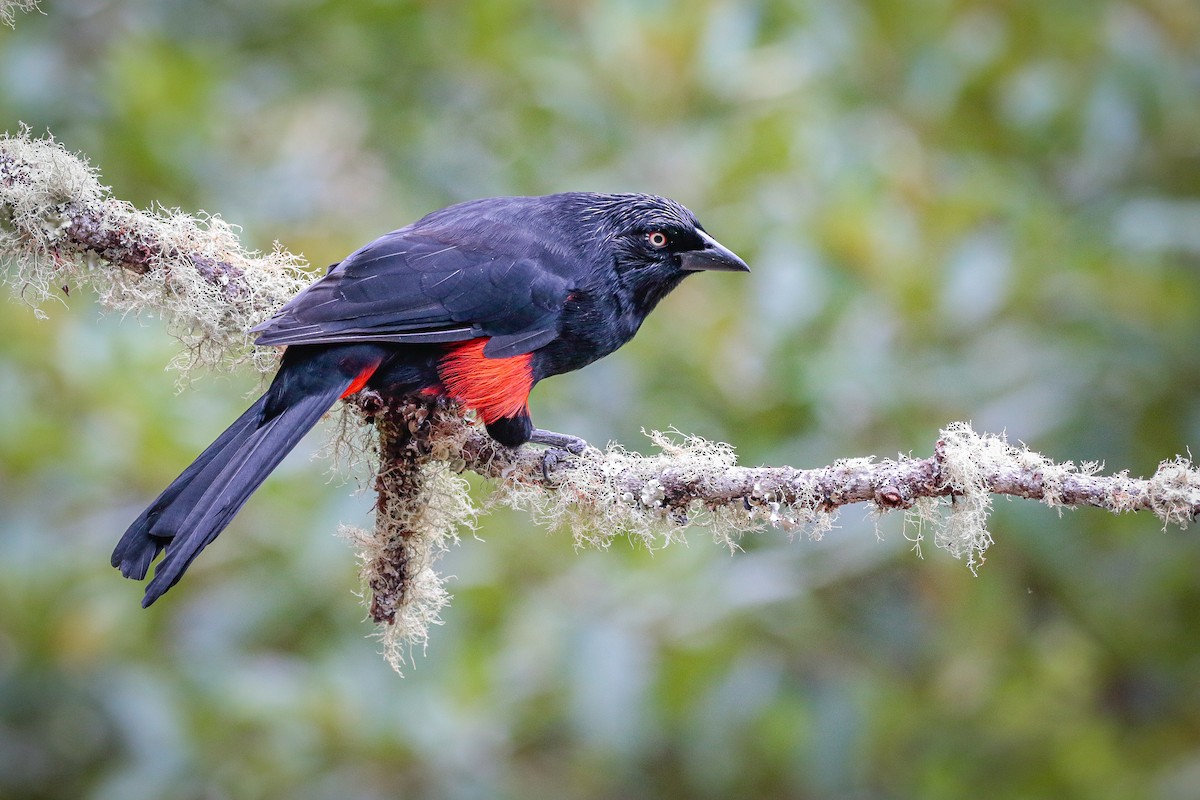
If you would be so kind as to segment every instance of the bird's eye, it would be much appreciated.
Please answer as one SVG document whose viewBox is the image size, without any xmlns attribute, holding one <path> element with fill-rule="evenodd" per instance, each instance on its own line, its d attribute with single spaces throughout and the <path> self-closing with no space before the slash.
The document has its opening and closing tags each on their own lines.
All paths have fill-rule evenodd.
<svg viewBox="0 0 1200 800">
<path fill-rule="evenodd" d="M 666 247 L 669 241 L 668 237 L 663 231 L 653 231 L 647 234 L 647 240 L 651 246 L 658 250 Z"/>
</svg>

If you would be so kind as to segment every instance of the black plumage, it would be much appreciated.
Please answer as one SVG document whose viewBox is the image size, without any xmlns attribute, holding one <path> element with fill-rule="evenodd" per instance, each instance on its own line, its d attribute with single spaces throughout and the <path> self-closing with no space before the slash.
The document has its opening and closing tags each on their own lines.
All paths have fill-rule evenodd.
<svg viewBox="0 0 1200 800">
<path fill-rule="evenodd" d="M 215 538 L 264 479 L 339 397 L 366 387 L 395 396 L 421 392 L 446 395 L 479 412 L 493 438 L 512 447 L 529 441 L 556 446 L 577 446 L 581 440 L 533 428 L 526 405 L 530 388 L 543 378 L 579 368 L 617 349 L 634 335 L 649 312 L 691 271 L 747 269 L 743 261 L 708 235 L 689 210 L 674 201 L 648 195 L 569 193 L 539 197 L 505 197 L 472 201 L 437 211 L 354 252 L 256 329 L 258 345 L 287 345 L 280 369 L 267 392 L 185 470 L 125 532 L 111 560 L 128 577 L 142 579 L 159 552 L 167 551 L 142 601 L 147 606 L 173 585 L 200 551 Z"/>
</svg>

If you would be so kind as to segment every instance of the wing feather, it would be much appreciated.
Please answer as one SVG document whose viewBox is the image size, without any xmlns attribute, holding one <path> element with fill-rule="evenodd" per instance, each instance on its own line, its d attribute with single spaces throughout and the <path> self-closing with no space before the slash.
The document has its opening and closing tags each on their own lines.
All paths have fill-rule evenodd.
<svg viewBox="0 0 1200 800">
<path fill-rule="evenodd" d="M 435 237 L 410 228 L 387 234 L 356 252 L 283 307 L 274 318 L 255 328 L 258 345 L 294 345 L 370 341 L 417 344 L 461 341 L 481 337 L 495 337 L 485 353 L 490 357 L 506 357 L 529 352 L 550 342 L 557 335 L 558 317 L 571 287 L 561 263 L 563 256 L 544 248 L 531 247 L 526 237 L 508 246 L 522 253 L 506 253 L 497 242 L 512 241 L 499 237 L 470 246 L 446 240 L 445 233 Z"/>
</svg>

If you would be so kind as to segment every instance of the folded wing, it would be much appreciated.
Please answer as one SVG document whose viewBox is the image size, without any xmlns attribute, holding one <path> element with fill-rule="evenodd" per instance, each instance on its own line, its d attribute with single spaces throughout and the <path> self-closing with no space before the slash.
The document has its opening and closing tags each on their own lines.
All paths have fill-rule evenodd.
<svg viewBox="0 0 1200 800">
<path fill-rule="evenodd" d="M 369 341 L 408 344 L 442 343 L 489 337 L 487 357 L 505 357 L 533 351 L 551 341 L 557 333 L 559 315 L 571 287 L 556 264 L 546 264 L 555 254 L 524 246 L 522 256 L 507 254 L 500 246 L 458 244 L 405 229 L 384 236 L 357 251 L 282 308 L 276 316 L 254 329 L 259 345 L 303 345 Z"/>
</svg>

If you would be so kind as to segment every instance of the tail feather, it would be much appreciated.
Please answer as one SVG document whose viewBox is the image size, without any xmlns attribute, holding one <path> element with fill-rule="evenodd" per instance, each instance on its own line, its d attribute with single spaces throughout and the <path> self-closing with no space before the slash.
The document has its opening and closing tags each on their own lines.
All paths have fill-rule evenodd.
<svg viewBox="0 0 1200 800">
<path fill-rule="evenodd" d="M 175 584 L 202 550 L 214 540 L 266 478 L 340 396 L 342 390 L 340 386 L 325 393 L 305 397 L 244 436 L 226 458 L 212 461 L 199 471 L 174 504 L 163 512 L 150 528 L 150 537 L 167 541 L 166 553 L 146 591 L 142 605 L 148 606 Z"/>
<path fill-rule="evenodd" d="M 387 354 L 380 345 L 373 344 L 328 348 L 289 348 L 270 388 L 225 431 L 135 520 L 116 545 L 111 562 L 130 578 L 143 579 L 160 553 L 166 552 L 146 590 L 142 605 L 147 607 L 174 585 L 201 551 L 217 537 L 252 494 L 339 397 L 362 388 Z"/>
<path fill-rule="evenodd" d="M 155 535 L 151 532 L 161 515 L 179 501 L 186 490 L 194 484 L 196 478 L 212 463 L 222 461 L 226 450 L 233 451 L 240 447 L 260 421 L 266 401 L 265 395 L 252 405 L 227 429 L 174 481 L 158 497 L 131 525 L 123 535 L 114 549 L 111 560 L 112 566 L 119 568 L 125 577 L 140 580 L 145 578 L 150 565 L 170 540 L 169 536 Z"/>
</svg>

